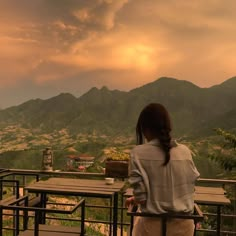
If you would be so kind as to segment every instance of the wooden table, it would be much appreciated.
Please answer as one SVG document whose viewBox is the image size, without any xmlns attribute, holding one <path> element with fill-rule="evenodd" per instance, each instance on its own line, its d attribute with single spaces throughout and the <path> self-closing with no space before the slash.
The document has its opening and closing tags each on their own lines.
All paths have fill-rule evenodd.
<svg viewBox="0 0 236 236">
<path fill-rule="evenodd" d="M 220 187 L 209 187 L 195 186 L 195 188 L 194 201 L 200 205 L 207 205 L 216 206 L 217 208 L 217 235 L 220 236 L 221 220 L 221 208 L 222 206 L 231 204 L 230 200 L 226 197 L 224 189 Z M 124 196 L 127 197 L 133 196 L 133 190 L 132 188 L 128 188 L 125 193 Z"/>
<path fill-rule="evenodd" d="M 51 178 L 45 181 L 39 181 L 31 184 L 25 187 L 26 190 L 31 193 L 40 194 L 42 206 L 46 207 L 45 206 L 47 197 L 48 194 L 57 195 L 75 196 L 90 197 L 107 198 L 113 200 L 112 219 L 112 228 L 113 236 L 117 236 L 118 207 L 118 194 L 122 189 L 125 183 L 120 181 L 115 181 L 115 183 L 111 185 L 107 185 L 104 180 L 75 179 L 69 178 Z M 110 236 L 111 234 L 111 228 L 110 230 Z"/>
<path fill-rule="evenodd" d="M 231 204 L 230 200 L 226 197 L 226 193 L 224 189 L 220 187 L 208 187 L 196 186 L 195 189 L 195 193 L 194 198 L 195 202 L 201 205 L 207 205 L 216 206 L 217 208 L 217 235 L 220 236 L 221 224 L 221 208 L 222 206 Z"/>
<path fill-rule="evenodd" d="M 211 187 L 199 186 L 195 186 L 195 193 L 199 193 L 199 194 L 203 193 L 206 194 L 210 193 L 208 194 L 220 195 L 224 195 L 226 192 L 223 188 L 219 187 Z"/>
</svg>

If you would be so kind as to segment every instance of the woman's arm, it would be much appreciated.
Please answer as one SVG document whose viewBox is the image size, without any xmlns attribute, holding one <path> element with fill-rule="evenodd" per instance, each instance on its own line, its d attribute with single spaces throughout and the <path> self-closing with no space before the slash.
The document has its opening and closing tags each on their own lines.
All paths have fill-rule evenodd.
<svg viewBox="0 0 236 236">
<path fill-rule="evenodd" d="M 147 193 L 145 185 L 143 179 L 142 174 L 136 159 L 132 152 L 131 154 L 130 163 L 130 167 L 129 182 L 131 186 L 133 189 L 133 191 L 135 202 L 136 203 L 140 204 L 146 202 L 147 197 Z"/>
</svg>

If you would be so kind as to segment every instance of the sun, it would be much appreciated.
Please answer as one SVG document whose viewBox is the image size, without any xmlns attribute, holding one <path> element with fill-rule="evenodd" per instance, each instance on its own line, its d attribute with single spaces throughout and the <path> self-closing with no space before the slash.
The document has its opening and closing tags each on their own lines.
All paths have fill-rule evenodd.
<svg viewBox="0 0 236 236">
<path fill-rule="evenodd" d="M 119 48 L 119 52 L 117 52 L 121 55 L 119 56 L 122 61 L 123 64 L 129 67 L 134 67 L 138 69 L 147 70 L 153 69 L 154 65 L 155 64 L 153 60 L 154 50 L 151 46 L 143 44 L 139 44 L 137 43 L 135 44 L 124 45 Z"/>
</svg>

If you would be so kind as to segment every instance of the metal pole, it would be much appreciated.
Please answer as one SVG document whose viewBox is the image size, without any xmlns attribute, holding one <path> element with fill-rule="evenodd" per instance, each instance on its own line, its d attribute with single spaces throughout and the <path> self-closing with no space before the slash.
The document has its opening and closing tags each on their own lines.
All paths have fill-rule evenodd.
<svg viewBox="0 0 236 236">
<path fill-rule="evenodd" d="M 118 193 L 117 191 L 114 195 L 114 199 L 113 214 L 113 236 L 117 236 L 117 220 L 118 216 L 117 218 L 118 214 Z"/>
<path fill-rule="evenodd" d="M 220 236 L 221 221 L 221 206 L 218 205 L 217 208 L 217 235 Z"/>
</svg>

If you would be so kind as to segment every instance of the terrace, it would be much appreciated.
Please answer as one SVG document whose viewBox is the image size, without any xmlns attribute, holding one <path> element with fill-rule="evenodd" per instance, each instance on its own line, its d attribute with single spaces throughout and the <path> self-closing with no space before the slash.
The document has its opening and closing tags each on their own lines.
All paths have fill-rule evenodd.
<svg viewBox="0 0 236 236">
<path fill-rule="evenodd" d="M 29 186 L 34 186 L 31 184 L 40 180 L 55 179 L 54 177 L 58 177 L 66 179 L 70 178 L 79 186 L 74 186 L 73 193 L 78 190 L 78 195 L 72 196 L 70 191 L 66 188 L 62 191 L 57 192 L 53 192 L 48 196 L 44 195 L 47 199 L 47 207 L 54 209 L 55 205 L 59 205 L 63 208 L 68 210 L 69 207 L 78 202 L 81 197 L 85 199 L 85 223 L 86 235 L 98 236 L 105 235 L 115 235 L 124 236 L 129 235 L 130 216 L 127 216 L 127 210 L 124 206 L 125 192 L 127 185 L 124 179 L 116 180 L 117 185 L 110 187 L 103 186 L 102 181 L 106 176 L 101 173 L 73 172 L 51 171 L 45 171 L 10 169 L 4 169 L 0 171 L 0 180 L 13 180 L 19 183 L 19 186 L 15 185 L 14 188 L 11 188 L 11 182 L 2 182 L 0 187 L 1 197 L 2 200 L 9 198 L 9 193 L 16 194 L 18 186 L 21 195 L 29 194 L 33 197 L 31 203 L 33 205 L 38 204 L 39 198 L 39 193 L 33 191 Z M 213 192 L 216 186 L 224 189 L 226 199 L 230 199 L 229 204 L 213 205 L 208 201 L 203 201 L 198 204 L 203 212 L 204 216 L 204 221 L 198 226 L 197 235 L 217 235 L 217 230 L 221 230 L 219 235 L 236 235 L 236 180 L 212 179 L 198 179 L 197 185 L 210 187 Z M 72 227 L 79 226 L 83 216 L 77 212 L 68 216 L 51 213 L 46 214 L 45 222 L 50 222 L 50 225 L 56 225 L 60 224 Z M 14 221 L 13 211 L 3 211 L 3 222 L 2 235 L 6 236 L 11 235 L 18 235 Z M 24 226 L 22 222 L 23 215 L 20 216 L 20 232 Z M 32 225 L 33 214 L 29 214 L 29 221 Z M 217 226 L 217 221 L 220 222 L 220 229 Z M 216 199 L 219 195 L 213 195 Z M 221 211 L 220 220 L 219 217 L 219 211 Z M 92 184 L 96 182 L 96 187 Z M 64 194 L 66 192 L 69 194 Z"/>
</svg>

